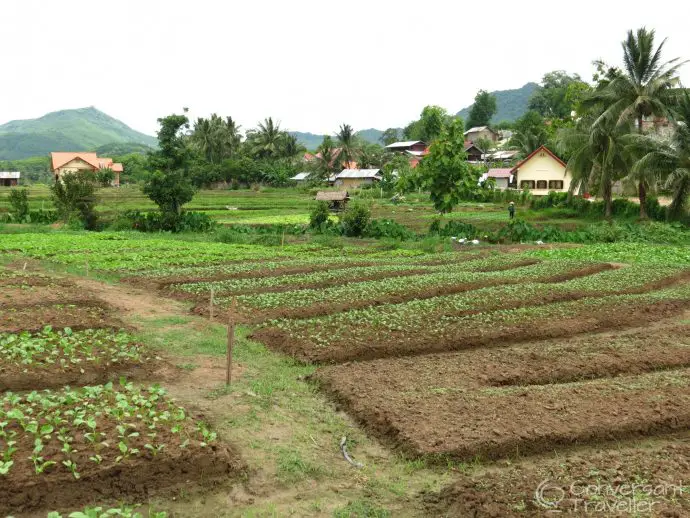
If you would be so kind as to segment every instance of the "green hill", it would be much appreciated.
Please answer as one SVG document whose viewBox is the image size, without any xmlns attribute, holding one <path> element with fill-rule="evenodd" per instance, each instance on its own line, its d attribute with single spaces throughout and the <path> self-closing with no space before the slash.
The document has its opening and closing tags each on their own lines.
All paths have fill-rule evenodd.
<svg viewBox="0 0 690 518">
<path fill-rule="evenodd" d="M 491 121 L 495 123 L 503 121 L 508 121 L 513 122 L 527 112 L 529 99 L 538 86 L 536 83 L 531 82 L 518 89 L 495 91 L 490 93 L 496 97 L 497 105 L 497 111 Z M 462 109 L 457 115 L 467 121 L 472 105 Z"/>
<path fill-rule="evenodd" d="M 0 159 L 12 160 L 48 154 L 52 151 L 93 151 L 102 146 L 114 144 L 126 144 L 131 147 L 136 146 L 157 146 L 156 138 L 136 131 L 120 121 L 109 116 L 93 107 L 79 109 L 65 110 L 50 113 L 36 119 L 14 120 L 0 126 Z"/>
<path fill-rule="evenodd" d="M 304 145 L 308 150 L 313 151 L 320 145 L 325 135 L 315 134 L 307 132 L 290 131 L 290 134 L 295 136 L 300 144 Z M 381 144 L 379 139 L 383 132 L 377 129 L 372 128 L 358 131 L 355 134 L 367 142 Z M 334 137 L 333 137 L 334 141 L 338 140 Z"/>
</svg>

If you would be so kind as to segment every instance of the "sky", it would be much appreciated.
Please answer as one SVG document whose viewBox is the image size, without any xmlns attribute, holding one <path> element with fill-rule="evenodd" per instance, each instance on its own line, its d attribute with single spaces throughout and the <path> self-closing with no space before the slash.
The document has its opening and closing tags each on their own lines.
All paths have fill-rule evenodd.
<svg viewBox="0 0 690 518">
<path fill-rule="evenodd" d="M 3 50 L 0 61 L 3 79 L 0 89 L 0 122 L 38 117 L 50 111 L 93 106 L 143 132 L 155 135 L 157 118 L 189 108 L 190 116 L 231 115 L 246 130 L 270 115 L 286 130 L 333 133 L 345 122 L 357 129 L 400 127 L 417 118 L 424 105 L 437 104 L 453 113 L 472 103 L 476 91 L 518 88 L 552 70 L 565 70 L 591 80 L 594 58 L 617 64 L 623 59 L 620 44 L 629 29 L 644 26 L 656 29 L 658 39 L 668 38 L 664 58 L 690 58 L 690 33 L 687 29 L 688 8 L 682 0 L 583 0 L 573 3 L 533 0 L 474 3 L 456 1 L 360 0 L 335 1 L 321 0 L 215 0 L 0 0 Z M 681 70 L 681 81 L 690 86 L 690 63 Z"/>
</svg>

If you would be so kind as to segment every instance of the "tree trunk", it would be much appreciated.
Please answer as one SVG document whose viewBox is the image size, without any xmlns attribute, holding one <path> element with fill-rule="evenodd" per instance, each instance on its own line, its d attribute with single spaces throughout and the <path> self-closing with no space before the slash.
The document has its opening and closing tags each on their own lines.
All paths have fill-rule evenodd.
<svg viewBox="0 0 690 518">
<path fill-rule="evenodd" d="M 644 181 L 640 181 L 638 188 L 639 201 L 640 205 L 640 211 L 639 215 L 641 220 L 647 219 L 648 217 L 646 209 L 647 190 Z"/>
<path fill-rule="evenodd" d="M 612 217 L 612 183 L 608 180 L 604 180 L 602 187 L 602 194 L 605 204 L 605 218 L 609 221 Z"/>
</svg>

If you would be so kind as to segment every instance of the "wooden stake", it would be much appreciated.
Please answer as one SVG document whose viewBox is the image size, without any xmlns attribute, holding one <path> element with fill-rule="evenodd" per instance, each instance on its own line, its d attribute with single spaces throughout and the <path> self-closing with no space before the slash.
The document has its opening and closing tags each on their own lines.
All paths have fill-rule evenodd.
<svg viewBox="0 0 690 518">
<path fill-rule="evenodd" d="M 24 262 L 23 266 L 23 270 L 25 271 L 27 266 L 27 262 Z"/>
<path fill-rule="evenodd" d="M 283 228 L 281 242 L 281 247 L 285 246 L 284 245 L 285 239 L 285 228 Z"/>
<path fill-rule="evenodd" d="M 235 328 L 233 317 L 233 315 L 236 305 L 236 301 L 235 297 L 233 297 L 228 317 L 227 348 L 227 355 L 226 378 L 226 386 L 229 386 L 231 382 L 232 360 L 234 340 Z"/>
<path fill-rule="evenodd" d="M 87 259 L 85 262 L 85 276 L 88 277 L 89 275 L 89 264 Z"/>
<path fill-rule="evenodd" d="M 214 316 L 214 290 L 212 286 L 210 290 L 209 312 L 209 318 L 212 323 Z"/>
</svg>

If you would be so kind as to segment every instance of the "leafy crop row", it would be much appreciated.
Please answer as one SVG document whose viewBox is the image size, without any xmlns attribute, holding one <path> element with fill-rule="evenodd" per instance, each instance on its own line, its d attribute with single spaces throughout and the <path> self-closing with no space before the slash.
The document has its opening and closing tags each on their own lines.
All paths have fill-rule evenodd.
<svg viewBox="0 0 690 518">
<path fill-rule="evenodd" d="M 69 327 L 56 332 L 49 325 L 40 332 L 33 334 L 25 331 L 17 334 L 0 334 L 0 372 L 3 364 L 13 364 L 24 366 L 54 366 L 64 370 L 73 368 L 80 369 L 85 364 L 108 365 L 122 363 L 138 363 L 145 359 L 141 346 L 131 336 L 124 332 L 114 332 L 102 329 L 73 332 Z"/>
<path fill-rule="evenodd" d="M 106 466 L 141 457 L 152 458 L 169 449 L 206 446 L 216 440 L 216 435 L 202 423 L 196 423 L 189 417 L 184 409 L 165 397 L 165 391 L 156 385 L 144 390 L 122 380 L 118 387 L 112 384 L 54 391 L 31 392 L 26 394 L 4 393 L 0 399 L 0 477 L 11 475 L 13 467 L 21 463 L 29 464 L 37 475 L 50 472 L 69 472 L 77 479 L 87 470 L 92 472 Z"/>
</svg>

